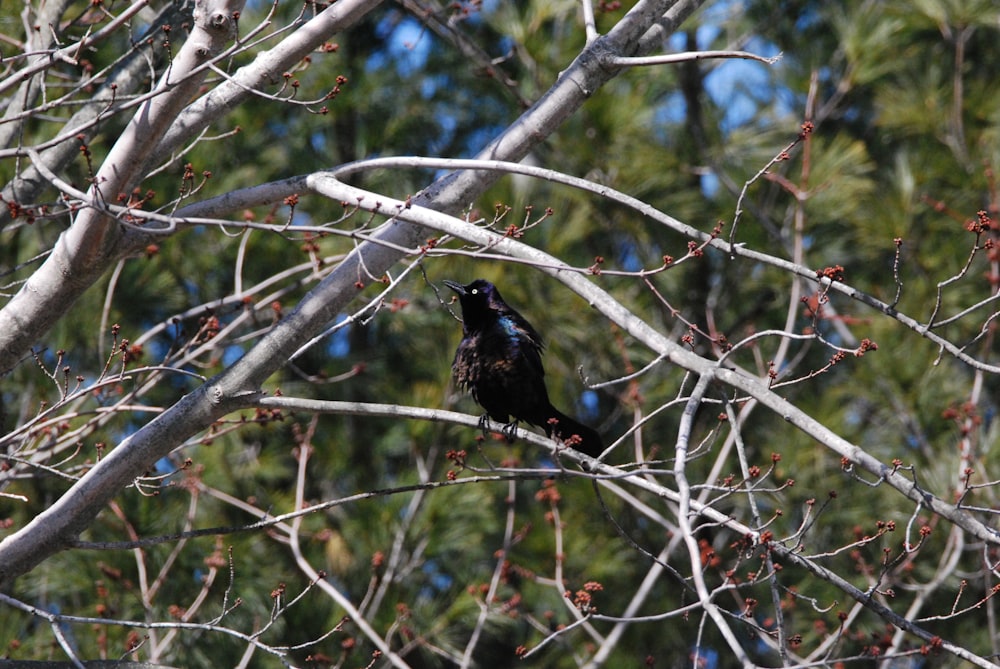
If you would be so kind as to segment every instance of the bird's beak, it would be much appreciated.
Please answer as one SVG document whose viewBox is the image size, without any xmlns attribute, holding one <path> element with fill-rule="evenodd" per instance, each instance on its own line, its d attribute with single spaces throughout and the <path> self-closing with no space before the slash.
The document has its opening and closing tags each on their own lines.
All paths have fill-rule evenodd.
<svg viewBox="0 0 1000 669">
<path fill-rule="evenodd" d="M 466 290 L 464 286 L 456 282 L 448 280 L 443 280 L 443 283 L 455 292 L 460 296 L 466 296 Z"/>
</svg>

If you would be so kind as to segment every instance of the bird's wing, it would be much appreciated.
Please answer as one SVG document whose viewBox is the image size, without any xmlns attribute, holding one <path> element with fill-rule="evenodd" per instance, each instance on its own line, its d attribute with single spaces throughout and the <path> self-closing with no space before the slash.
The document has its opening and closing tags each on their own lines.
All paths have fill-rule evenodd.
<svg viewBox="0 0 1000 669">
<path fill-rule="evenodd" d="M 540 377 L 544 376 L 544 370 L 540 354 L 545 346 L 541 337 L 528 321 L 512 310 L 508 317 L 509 326 L 515 330 L 524 357 Z"/>
</svg>

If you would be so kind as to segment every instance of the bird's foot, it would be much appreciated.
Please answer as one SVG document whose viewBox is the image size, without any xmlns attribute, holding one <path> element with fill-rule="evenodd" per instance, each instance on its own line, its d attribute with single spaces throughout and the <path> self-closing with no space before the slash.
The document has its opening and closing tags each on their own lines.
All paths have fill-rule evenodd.
<svg viewBox="0 0 1000 669">
<path fill-rule="evenodd" d="M 519 424 L 518 420 L 508 423 L 504 423 L 500 426 L 498 431 L 505 439 L 509 443 L 513 443 L 516 439 L 516 435 Z M 478 426 L 481 431 L 483 438 L 486 439 L 489 434 L 498 432 L 493 428 L 489 414 L 484 414 L 479 418 Z"/>
<path fill-rule="evenodd" d="M 516 435 L 519 422 L 515 420 L 515 421 L 505 424 L 501 430 L 501 432 L 506 439 L 508 443 L 513 443 L 516 439 Z"/>
<path fill-rule="evenodd" d="M 490 420 L 488 414 L 484 413 L 481 416 L 478 422 L 478 427 L 481 432 L 483 439 L 486 439 L 488 434 L 491 430 L 490 429 Z"/>
</svg>

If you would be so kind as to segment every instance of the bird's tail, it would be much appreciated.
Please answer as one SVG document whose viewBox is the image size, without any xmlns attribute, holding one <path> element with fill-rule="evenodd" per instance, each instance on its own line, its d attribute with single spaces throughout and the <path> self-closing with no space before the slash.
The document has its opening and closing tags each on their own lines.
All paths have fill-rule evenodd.
<svg viewBox="0 0 1000 669">
<path fill-rule="evenodd" d="M 553 408 L 551 417 L 542 425 L 548 436 L 557 438 L 567 445 L 592 457 L 597 457 L 604 450 L 603 441 L 595 430 L 565 415 Z"/>
</svg>

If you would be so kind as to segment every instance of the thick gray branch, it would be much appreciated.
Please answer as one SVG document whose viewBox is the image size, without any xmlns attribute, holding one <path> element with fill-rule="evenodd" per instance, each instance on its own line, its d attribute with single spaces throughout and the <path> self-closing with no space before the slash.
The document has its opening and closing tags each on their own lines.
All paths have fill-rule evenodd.
<svg viewBox="0 0 1000 669">
<path fill-rule="evenodd" d="M 165 9 L 131 51 L 109 73 L 91 99 L 67 120 L 60 135 L 65 138 L 39 152 L 44 165 L 50 172 L 60 173 L 70 161 L 79 155 L 79 141 L 74 138 L 81 133 L 88 140 L 94 133 L 99 122 L 109 111 L 108 100 L 126 97 L 135 92 L 146 79 L 151 67 L 150 61 L 164 55 L 162 49 L 158 50 L 150 39 L 163 32 L 164 26 L 169 25 L 173 34 L 180 34 L 181 24 L 191 18 L 191 11 L 182 12 L 177 4 L 171 4 Z M 35 165 L 31 164 L 4 186 L 1 194 L 4 201 L 18 203 L 26 206 L 36 203 L 42 191 L 50 185 Z M 0 206 L 0 230 L 11 221 L 10 208 Z M 15 135 L 0 135 L 0 146 L 10 147 Z M 20 125 L 12 123 L 7 126 L 0 125 L 0 131 Z"/>
<path fill-rule="evenodd" d="M 79 212 L 72 226 L 61 235 L 49 257 L 0 312 L 0 374 L 7 372 L 34 342 L 60 318 L 87 288 L 91 286 L 113 262 L 127 252 L 122 227 L 99 207 L 86 207 Z M 120 193 L 127 193 L 141 177 L 140 169 L 156 148 L 167 127 L 197 91 L 207 71 L 202 65 L 221 52 L 235 35 L 234 14 L 242 9 L 243 0 L 199 0 L 195 7 L 193 28 L 190 36 L 157 86 L 159 92 L 139 108 L 99 169 L 89 193 L 91 197 L 115 203 Z"/>
</svg>

